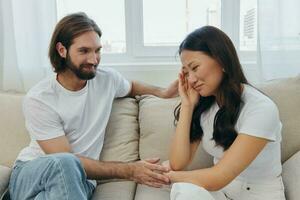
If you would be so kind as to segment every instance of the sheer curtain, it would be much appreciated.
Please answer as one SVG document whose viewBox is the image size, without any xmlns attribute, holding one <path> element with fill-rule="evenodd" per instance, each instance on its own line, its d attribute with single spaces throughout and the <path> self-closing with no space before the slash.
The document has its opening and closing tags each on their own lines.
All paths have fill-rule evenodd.
<svg viewBox="0 0 300 200">
<path fill-rule="evenodd" d="M 51 34 L 56 23 L 56 4 L 55 0 L 39 1 L 41 0 L 0 0 L 0 29 L 1 33 L 0 40 L 0 72 L 1 90 L 8 91 L 25 92 L 37 82 L 46 76 L 52 73 L 50 63 L 47 56 L 48 45 L 49 45 Z"/>
<path fill-rule="evenodd" d="M 258 0 L 258 61 L 261 72 L 262 78 L 264 80 L 295 76 L 300 73 L 300 11 L 299 13 L 300 5 L 300 0 Z"/>
<path fill-rule="evenodd" d="M 25 92 L 43 78 L 52 73 L 51 66 L 47 54 L 48 47 L 53 29 L 57 21 L 56 16 L 56 0 L 0 0 L 0 90 L 9 91 Z M 268 80 L 278 78 L 294 76 L 300 73 L 300 11 L 300 0 L 257 0 L 258 4 L 258 66 L 262 80 Z"/>
</svg>

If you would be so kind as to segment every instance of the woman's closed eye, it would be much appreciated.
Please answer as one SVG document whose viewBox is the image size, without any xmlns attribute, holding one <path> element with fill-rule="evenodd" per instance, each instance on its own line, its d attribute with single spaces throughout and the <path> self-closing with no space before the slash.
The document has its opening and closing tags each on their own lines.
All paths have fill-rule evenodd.
<svg viewBox="0 0 300 200">
<path fill-rule="evenodd" d="M 199 69 L 199 65 L 194 66 L 192 67 L 192 71 L 195 71 L 193 72 L 197 71 L 198 67 Z"/>
</svg>

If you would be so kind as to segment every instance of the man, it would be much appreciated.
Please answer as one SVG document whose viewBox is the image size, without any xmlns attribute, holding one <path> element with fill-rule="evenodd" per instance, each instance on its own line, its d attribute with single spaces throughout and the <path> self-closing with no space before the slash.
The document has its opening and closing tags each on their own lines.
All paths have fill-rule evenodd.
<svg viewBox="0 0 300 200">
<path fill-rule="evenodd" d="M 97 25 L 83 13 L 75 13 L 65 17 L 58 23 L 52 36 L 49 52 L 49 57 L 54 70 L 57 74 L 55 78 L 43 80 L 29 91 L 24 100 L 24 112 L 26 127 L 31 137 L 31 144 L 21 151 L 14 166 L 10 181 L 9 188 L 11 199 L 64 199 L 81 200 L 90 198 L 95 188 L 97 179 L 118 178 L 132 180 L 149 186 L 158 187 L 169 183 L 169 179 L 163 174 L 169 169 L 158 164 L 158 159 L 151 159 L 132 163 L 112 162 L 102 162 L 98 160 L 103 144 L 105 128 L 107 124 L 114 98 L 128 96 L 132 96 L 144 94 L 151 94 L 165 98 L 172 97 L 177 94 L 177 85 L 175 81 L 168 89 L 161 89 L 156 87 L 148 86 L 135 82 L 130 83 L 117 72 L 109 68 L 97 69 L 100 59 L 101 42 L 100 44 L 101 31 Z"/>
</svg>

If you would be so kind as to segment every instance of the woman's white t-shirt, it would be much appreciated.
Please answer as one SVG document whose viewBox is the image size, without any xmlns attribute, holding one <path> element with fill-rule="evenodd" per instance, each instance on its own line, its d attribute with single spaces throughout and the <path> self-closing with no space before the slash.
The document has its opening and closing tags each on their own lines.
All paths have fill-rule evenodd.
<svg viewBox="0 0 300 200">
<path fill-rule="evenodd" d="M 235 128 L 238 134 L 244 134 L 261 138 L 267 139 L 270 141 L 252 162 L 236 179 L 239 179 L 256 182 L 274 178 L 280 175 L 282 170 L 281 161 L 281 149 L 280 151 L 281 133 L 282 125 L 279 118 L 278 108 L 272 100 L 256 89 L 250 86 L 245 84 L 242 96 L 243 106 L 240 112 Z M 211 155 L 214 157 L 214 163 L 216 164 L 222 157 L 224 153 L 222 147 L 216 145 L 215 141 L 212 140 L 213 132 L 213 125 L 215 116 L 219 108 L 218 104 L 214 103 L 211 108 L 203 113 L 201 117 L 201 126 L 203 130 L 202 144 L 204 149 Z"/>
</svg>

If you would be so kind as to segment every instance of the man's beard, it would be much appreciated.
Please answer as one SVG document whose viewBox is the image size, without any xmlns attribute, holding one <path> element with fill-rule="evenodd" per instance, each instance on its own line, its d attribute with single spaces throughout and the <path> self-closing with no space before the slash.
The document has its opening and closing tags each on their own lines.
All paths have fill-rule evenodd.
<svg viewBox="0 0 300 200">
<path fill-rule="evenodd" d="M 85 64 L 80 64 L 79 67 L 74 64 L 71 59 L 71 58 L 67 52 L 66 61 L 66 67 L 72 71 L 79 79 L 84 80 L 89 80 L 95 77 L 96 75 L 96 71 L 85 72 L 83 69 L 84 67 L 88 66 L 92 67 L 96 69 L 98 65 L 98 64 L 96 65 L 84 63 Z"/>
</svg>

